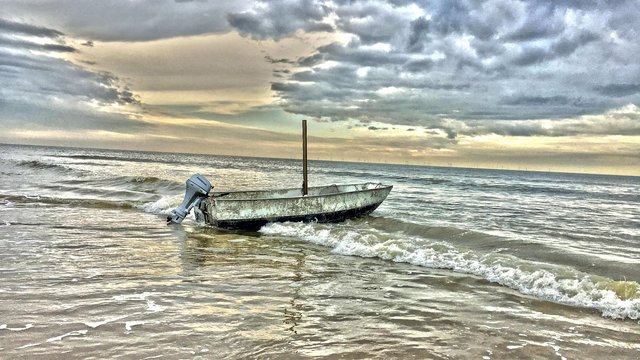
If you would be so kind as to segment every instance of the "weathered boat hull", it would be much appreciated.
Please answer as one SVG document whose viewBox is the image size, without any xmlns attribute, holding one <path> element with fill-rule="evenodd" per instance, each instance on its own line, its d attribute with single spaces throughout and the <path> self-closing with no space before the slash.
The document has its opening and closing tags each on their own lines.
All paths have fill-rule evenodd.
<svg viewBox="0 0 640 360">
<path fill-rule="evenodd" d="M 336 222 L 341 222 L 348 219 L 360 217 L 368 214 L 374 211 L 380 204 L 380 203 L 373 205 L 352 209 L 330 213 L 313 214 L 294 216 L 284 216 L 275 218 L 263 219 L 237 220 L 218 220 L 215 226 L 226 229 L 237 229 L 256 230 L 269 223 L 274 222 L 317 222 L 321 223 Z"/>
<path fill-rule="evenodd" d="M 219 228 L 255 230 L 270 222 L 298 221 L 309 222 L 340 222 L 348 219 L 366 215 L 375 210 L 388 195 L 393 186 L 367 183 L 351 185 L 337 185 L 309 188 L 309 195 L 302 197 L 300 189 L 286 189 L 270 191 L 255 191 L 214 194 L 202 202 L 198 208 L 197 215 L 208 223 Z"/>
</svg>

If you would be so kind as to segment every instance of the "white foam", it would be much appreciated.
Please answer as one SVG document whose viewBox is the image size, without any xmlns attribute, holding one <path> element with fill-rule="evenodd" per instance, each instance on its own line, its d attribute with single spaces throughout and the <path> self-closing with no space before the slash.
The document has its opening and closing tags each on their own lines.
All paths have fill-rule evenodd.
<svg viewBox="0 0 640 360">
<path fill-rule="evenodd" d="M 146 212 L 151 213 L 165 215 L 169 215 L 171 211 L 176 207 L 179 206 L 182 200 L 179 196 L 163 196 L 156 201 L 145 203 L 138 207 Z"/>
<path fill-rule="evenodd" d="M 60 341 L 66 337 L 73 336 L 83 336 L 87 334 L 88 330 L 75 330 L 77 331 L 72 331 L 68 333 L 55 337 L 50 338 L 45 341 L 47 342 L 53 342 Z"/>
<path fill-rule="evenodd" d="M 111 298 L 119 302 L 130 301 L 142 301 L 146 302 L 147 310 L 151 312 L 159 312 L 164 311 L 166 307 L 157 304 L 152 300 L 148 298 L 150 294 L 146 292 L 144 293 L 135 294 L 117 295 Z"/>
<path fill-rule="evenodd" d="M 110 318 L 105 319 L 101 321 L 91 322 L 84 322 L 84 324 L 92 328 L 96 328 L 102 325 L 103 325 L 116 321 L 126 318 L 129 315 L 121 315 L 123 316 L 118 316 Z"/>
<path fill-rule="evenodd" d="M 99 271 L 95 270 L 90 270 L 90 274 L 84 277 L 86 279 L 90 279 L 101 276 L 104 274 Z"/>
<path fill-rule="evenodd" d="M 326 226 L 319 224 L 285 223 L 275 223 L 264 226 L 260 231 L 264 234 L 299 238 L 313 243 L 330 247 L 338 254 L 366 257 L 376 257 L 387 260 L 434 268 L 447 269 L 462 273 L 472 274 L 516 290 L 522 293 L 561 304 L 598 309 L 605 317 L 621 319 L 640 319 L 640 298 L 621 299 L 614 291 L 599 285 L 600 281 L 587 274 L 570 269 L 533 263 L 502 254 L 493 253 L 482 255 L 469 251 L 460 251 L 449 244 L 405 235 L 401 233 L 389 234 L 373 229 L 356 229 L 346 226 Z"/>
<path fill-rule="evenodd" d="M 157 304 L 153 301 L 151 300 L 147 300 L 147 310 L 151 312 L 159 312 L 164 311 L 165 307 Z"/>
<path fill-rule="evenodd" d="M 28 325 L 27 323 L 24 327 L 20 328 L 11 328 L 6 325 L 8 324 L 4 324 L 0 325 L 0 330 L 18 331 L 22 331 L 27 330 L 33 327 L 33 324 L 29 323 Z"/>
<path fill-rule="evenodd" d="M 159 215 L 170 215 L 172 211 L 181 204 L 182 198 L 178 196 L 162 196 L 159 200 L 152 202 L 145 203 L 137 207 L 148 213 L 151 213 Z M 195 221 L 195 216 L 192 210 L 185 218 L 185 220 Z"/>
<path fill-rule="evenodd" d="M 125 327 L 126 331 L 131 331 L 133 327 L 133 326 L 142 325 L 146 323 L 142 321 L 127 321 L 129 322 L 125 322 Z"/>
<path fill-rule="evenodd" d="M 112 297 L 113 300 L 120 301 L 120 302 L 133 300 L 134 301 L 145 301 L 149 293 L 144 293 L 137 294 L 133 294 L 117 295 Z"/>
</svg>

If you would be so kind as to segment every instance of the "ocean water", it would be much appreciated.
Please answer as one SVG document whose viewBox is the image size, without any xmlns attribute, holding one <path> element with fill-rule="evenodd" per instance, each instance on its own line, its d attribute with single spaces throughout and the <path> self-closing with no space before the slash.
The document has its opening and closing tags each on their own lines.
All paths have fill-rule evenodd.
<svg viewBox="0 0 640 360">
<path fill-rule="evenodd" d="M 310 185 L 375 181 L 395 185 L 389 197 L 371 216 L 338 224 L 269 223 L 258 232 L 223 231 L 196 223 L 192 215 L 181 225 L 166 225 L 165 215 L 182 201 L 185 180 L 195 172 L 207 176 L 219 191 L 301 186 L 300 162 L 291 160 L 0 145 L 0 358 L 288 358 L 585 359 L 594 358 L 640 359 L 640 177 L 628 177 L 310 161 Z"/>
</svg>

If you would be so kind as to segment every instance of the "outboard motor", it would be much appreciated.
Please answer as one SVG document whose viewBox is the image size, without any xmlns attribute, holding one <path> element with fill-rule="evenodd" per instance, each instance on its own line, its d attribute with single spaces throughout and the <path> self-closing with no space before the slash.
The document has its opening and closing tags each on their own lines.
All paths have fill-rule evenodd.
<svg viewBox="0 0 640 360">
<path fill-rule="evenodd" d="M 213 187 L 209 181 L 204 176 L 197 174 L 195 174 L 186 181 L 186 190 L 184 199 L 180 206 L 173 210 L 167 218 L 167 223 L 171 222 L 180 224 L 193 207 L 199 203 L 202 199 L 206 198 Z"/>
</svg>

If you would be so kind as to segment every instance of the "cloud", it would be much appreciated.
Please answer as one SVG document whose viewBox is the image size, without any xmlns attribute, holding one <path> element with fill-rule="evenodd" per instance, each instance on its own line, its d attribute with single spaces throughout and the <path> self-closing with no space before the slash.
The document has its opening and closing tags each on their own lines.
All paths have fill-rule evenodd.
<svg viewBox="0 0 640 360">
<path fill-rule="evenodd" d="M 63 33 L 59 31 L 53 29 L 12 21 L 5 19 L 0 18 L 0 29 L 2 32 L 23 34 L 36 36 L 40 37 L 44 37 L 55 38 L 63 35 Z"/>
<path fill-rule="evenodd" d="M 367 129 L 371 131 L 388 130 L 388 127 L 383 127 L 385 128 L 373 126 L 368 126 Z"/>
<path fill-rule="evenodd" d="M 253 2 L 246 0 L 224 1 L 190 1 L 156 0 L 125 1 L 103 0 L 88 3 L 84 0 L 7 0 L 2 2 L 2 14 L 9 14 L 18 19 L 27 19 L 32 23 L 44 24 L 56 29 L 61 29 L 70 36 L 81 37 L 91 40 L 112 41 L 144 41 L 183 36 L 196 35 L 216 32 L 221 33 L 228 32 L 231 28 L 226 18 L 227 13 L 246 10 Z M 36 36 L 37 27 L 33 27 L 28 29 Z"/>
<path fill-rule="evenodd" d="M 555 95 L 557 96 L 520 96 L 508 98 L 504 99 L 503 103 L 509 105 L 536 105 L 559 106 L 566 105 L 570 103 L 579 103 L 581 99 L 572 99 L 566 96 Z"/>
<path fill-rule="evenodd" d="M 295 64 L 296 62 L 292 60 L 284 58 L 274 58 L 268 55 L 263 57 L 266 59 L 265 60 L 269 63 L 274 64 Z"/>
<path fill-rule="evenodd" d="M 595 89 L 596 91 L 605 96 L 618 97 L 622 97 L 626 96 L 633 95 L 640 93 L 640 84 L 635 84 L 623 83 L 621 84 L 612 84 L 597 86 Z"/>
<path fill-rule="evenodd" d="M 76 48 L 64 44 L 62 40 L 63 33 L 54 29 L 22 23 L 0 18 L 0 48 L 7 48 L 45 51 L 64 52 L 76 52 Z M 35 42 L 32 40 L 24 40 L 24 36 L 29 36 L 47 39 L 43 42 Z"/>
<path fill-rule="evenodd" d="M 126 132 L 147 127 L 146 123 L 139 121 L 126 110 L 113 110 L 137 106 L 138 102 L 135 94 L 122 84 L 121 80 L 107 72 L 98 72 L 89 70 L 58 56 L 62 53 L 76 52 L 75 48 L 63 44 L 65 39 L 60 31 L 52 29 L 0 19 L 0 26 L 5 30 L 0 40 L 0 83 L 4 84 L 0 89 L 0 97 L 3 101 L 0 111 L 0 120 L 5 130 L 12 129 L 108 129 L 115 132 Z M 25 34 L 32 36 L 19 40 L 14 40 Z"/>
<path fill-rule="evenodd" d="M 430 23 L 425 17 L 420 17 L 416 19 L 411 21 L 410 26 L 410 31 L 407 42 L 407 50 L 411 52 L 421 52 L 424 48 L 424 42 L 428 41 L 428 35 Z"/>
<path fill-rule="evenodd" d="M 434 66 L 434 61 L 430 59 L 421 59 L 419 60 L 411 60 L 407 61 L 404 65 L 404 69 L 409 72 L 414 73 L 419 73 L 423 72 L 428 71 Z"/>
<path fill-rule="evenodd" d="M 533 3 L 529 3 L 526 10 L 529 15 L 521 17 L 522 21 L 512 32 L 506 34 L 505 39 L 509 41 L 518 42 L 524 42 L 554 37 L 562 33 L 566 27 L 563 19 L 565 11 L 562 7 L 554 6 L 550 4 L 546 6 Z"/>
<path fill-rule="evenodd" d="M 331 23 L 336 34 L 342 34 L 341 41 L 317 47 L 314 51 L 298 59 L 290 74 L 283 74 L 271 87 L 281 101 L 281 106 L 291 113 L 336 121 L 357 120 L 364 122 L 375 121 L 428 127 L 441 125 L 446 119 L 484 122 L 523 120 L 513 126 L 525 126 L 529 120 L 572 118 L 589 114 L 600 114 L 626 105 L 640 103 L 640 92 L 633 81 L 640 73 L 640 64 L 636 60 L 640 45 L 630 27 L 640 27 L 640 19 L 627 15 L 640 6 L 632 0 L 611 2 L 553 1 L 528 2 L 493 0 L 479 2 L 467 0 L 422 2 L 398 1 L 316 1 L 290 1 L 256 5 L 246 14 L 252 25 L 230 22 L 240 33 L 255 39 L 281 39 L 298 31 L 309 31 L 317 21 Z M 282 12 L 285 16 L 273 21 L 274 9 L 285 4 L 292 9 L 316 8 L 318 12 L 306 19 L 291 10 Z M 384 92 L 388 88 L 398 89 L 395 93 Z M 290 20 L 284 25 L 279 25 L 283 18 Z M 616 69 L 602 72 L 597 69 Z"/>
<path fill-rule="evenodd" d="M 0 35 L 0 47 L 9 47 L 14 49 L 18 48 L 32 50 L 48 51 L 63 52 L 75 52 L 77 51 L 74 47 L 60 44 L 40 44 L 29 41 L 19 40 L 8 38 Z"/>
<path fill-rule="evenodd" d="M 117 7 L 109 0 L 82 7 L 79 1 L 26 0 L 3 2 L 3 11 L 16 19 L 34 19 L 39 26 L 3 19 L 0 28 L 59 39 L 63 32 L 82 39 L 82 51 L 94 52 L 92 45 L 98 41 L 142 41 L 234 31 L 250 39 L 283 42 L 294 37 L 309 39 L 309 33 L 332 33 L 339 42 L 317 46 L 301 56 L 273 53 L 260 55 L 271 65 L 286 65 L 286 71 L 269 72 L 275 81 L 271 88 L 276 94 L 280 104 L 291 113 L 339 121 L 353 119 L 425 126 L 436 125 L 448 117 L 466 120 L 496 120 L 562 118 L 599 113 L 630 103 L 640 103 L 640 94 L 632 86 L 640 73 L 640 64 L 635 60 L 640 50 L 633 28 L 640 26 L 640 20 L 632 15 L 640 6 L 632 0 L 609 2 L 587 1 L 548 1 L 528 2 L 501 0 L 473 1 L 467 0 L 407 1 L 401 0 L 335 1 L 315 0 L 237 1 L 233 2 L 156 0 L 119 3 Z M 43 50 L 49 52 L 79 52 L 77 46 L 57 42 L 47 44 L 23 43 L 24 39 L 3 37 L 0 41 L 12 42 L 11 46 Z M 178 73 L 179 67 L 154 77 L 175 83 L 167 74 Z M 192 79 L 197 86 L 206 87 L 210 77 Z M 146 75 L 155 67 L 134 65 Z M 594 64 L 616 72 L 594 71 Z M 390 88 L 398 89 L 394 94 L 383 91 Z M 125 72 L 127 76 L 136 79 L 136 74 Z M 235 77 L 240 84 L 247 77 Z"/>
<path fill-rule="evenodd" d="M 541 139 L 583 138 L 639 137 L 637 106 L 640 102 L 640 64 L 637 60 L 640 47 L 637 37 L 639 2 L 630 0 L 598 1 L 422 0 L 282 0 L 266 1 L 144 0 L 131 2 L 99 1 L 88 6 L 85 1 L 24 0 L 3 2 L 0 24 L 0 82 L 0 122 L 16 131 L 32 128 L 42 134 L 74 128 L 87 132 L 166 136 L 147 116 L 154 111 L 177 115 L 172 121 L 180 123 L 197 116 L 203 123 L 163 127 L 204 147 L 208 142 L 196 142 L 208 122 L 219 121 L 291 132 L 290 124 L 304 116 L 321 121 L 323 128 L 338 132 L 350 128 L 362 152 L 377 151 L 412 157 L 408 151 L 437 150 L 446 155 L 479 138 L 495 141 L 516 136 L 518 142 L 535 143 Z M 283 137 L 255 133 L 271 142 L 286 141 Z M 329 139 L 325 143 L 336 148 L 342 139 Z M 272 113 L 256 111 L 261 108 L 280 109 Z"/>
<path fill-rule="evenodd" d="M 329 24 L 322 21 L 328 14 L 328 8 L 322 4 L 318 2 L 310 0 L 282 0 L 280 1 L 257 1 L 250 9 L 240 12 L 232 12 L 227 15 L 227 19 L 229 24 L 242 34 L 249 36 L 254 39 L 279 39 L 292 34 L 298 30 L 302 30 L 310 32 L 317 31 L 332 31 L 333 27 Z"/>
<path fill-rule="evenodd" d="M 451 139 L 461 135 L 473 136 L 493 134 L 507 136 L 530 137 L 534 136 L 555 137 L 608 135 L 640 136 L 640 107 L 630 104 L 619 108 L 608 111 L 601 115 L 586 115 L 574 118 L 551 120 L 521 120 L 482 122 L 474 121 L 463 121 L 448 119 L 433 128 L 444 130 Z"/>
<path fill-rule="evenodd" d="M 407 21 L 414 18 L 419 19 L 422 13 L 420 8 L 416 5 L 399 5 L 397 6 L 392 3 L 384 1 L 369 1 L 367 2 L 342 2 L 332 9 L 337 18 L 335 22 L 338 30 L 357 36 L 361 43 L 365 45 L 369 45 L 377 43 L 388 43 L 403 42 L 408 30 L 407 27 Z M 414 25 L 413 33 L 423 31 L 424 26 L 419 20 Z"/>
<path fill-rule="evenodd" d="M 297 62 L 300 66 L 306 67 L 310 67 L 316 65 L 320 63 L 324 60 L 324 54 L 320 53 L 316 53 L 311 55 L 299 58 Z"/>
</svg>

